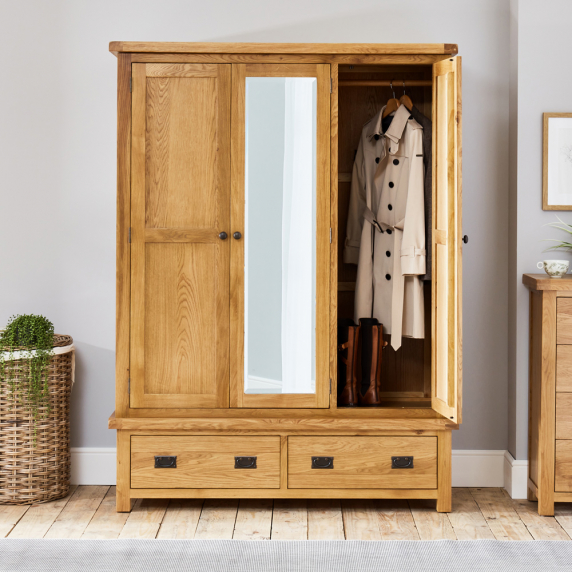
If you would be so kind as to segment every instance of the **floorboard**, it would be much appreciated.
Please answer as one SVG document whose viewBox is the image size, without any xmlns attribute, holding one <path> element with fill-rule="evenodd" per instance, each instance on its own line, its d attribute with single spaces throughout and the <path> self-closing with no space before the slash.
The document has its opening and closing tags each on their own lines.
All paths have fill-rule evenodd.
<svg viewBox="0 0 572 572">
<path fill-rule="evenodd" d="M 494 535 L 472 495 L 468 488 L 455 488 L 453 490 L 452 503 L 452 512 L 448 514 L 448 518 L 452 526 L 458 540 L 466 540 L 495 539 Z"/>
<path fill-rule="evenodd" d="M 341 502 L 338 500 L 318 499 L 307 501 L 308 517 L 308 540 L 345 540 Z"/>
<path fill-rule="evenodd" d="M 382 538 L 379 523 L 374 503 L 370 500 L 342 500 L 342 506 L 343 520 L 346 540 L 381 540 Z"/>
<path fill-rule="evenodd" d="M 274 540 L 306 540 L 308 537 L 308 513 L 306 500 L 276 499 L 274 503 L 271 538 Z"/>
<path fill-rule="evenodd" d="M 0 508 L 0 537 L 3 538 L 7 537 L 20 520 L 23 517 L 30 507 L 30 505 L 2 505 Z"/>
<path fill-rule="evenodd" d="M 271 536 L 272 523 L 273 503 L 272 499 L 244 499 L 240 500 L 236 519 L 233 537 L 236 540 L 270 540 Z"/>
<path fill-rule="evenodd" d="M 118 513 L 116 510 L 116 487 L 111 485 L 104 498 L 84 532 L 81 538 L 86 539 L 117 539 L 120 535 L 129 516 L 129 513 Z"/>
<path fill-rule="evenodd" d="M 179 500 L 155 499 L 137 500 L 131 513 L 116 513 L 116 490 L 114 486 L 82 486 L 72 487 L 67 497 L 52 502 L 27 506 L 0 505 L 0 538 L 65 538 L 106 539 L 127 538 L 273 540 L 470 540 L 487 539 L 510 540 L 572 540 L 572 503 L 556 503 L 554 517 L 542 517 L 537 514 L 537 503 L 511 499 L 503 488 L 453 488 L 453 509 L 451 513 L 436 513 L 435 500 L 338 500 L 242 499 Z"/>
<path fill-rule="evenodd" d="M 418 533 L 421 540 L 456 540 L 457 538 L 448 516 L 446 513 L 440 513 L 436 511 L 436 500 L 410 500 L 409 504 Z"/>
<path fill-rule="evenodd" d="M 46 503 L 32 505 L 9 534 L 9 538 L 43 538 L 75 492 L 77 487 L 72 486 L 66 497 Z"/>
<path fill-rule="evenodd" d="M 131 512 L 119 537 L 121 539 L 151 539 L 156 538 L 162 521 L 168 506 L 169 501 L 165 499 L 138 499 L 135 504 Z"/>
<path fill-rule="evenodd" d="M 195 535 L 196 539 L 232 539 L 238 510 L 238 500 L 234 499 L 229 500 L 225 499 L 210 499 L 205 501 L 202 510 Z"/>
<path fill-rule="evenodd" d="M 494 536 L 498 540 L 532 540 L 533 538 L 511 503 L 509 498 L 505 496 L 500 488 L 471 488 L 470 491 Z"/>
<path fill-rule="evenodd" d="M 406 500 L 381 500 L 375 501 L 374 506 L 382 539 L 385 540 L 419 540 L 420 538 L 412 513 Z"/>
<path fill-rule="evenodd" d="M 170 501 L 161 525 L 157 538 L 164 539 L 194 539 L 200 517 L 204 500 L 200 499 L 174 499 Z"/>
</svg>

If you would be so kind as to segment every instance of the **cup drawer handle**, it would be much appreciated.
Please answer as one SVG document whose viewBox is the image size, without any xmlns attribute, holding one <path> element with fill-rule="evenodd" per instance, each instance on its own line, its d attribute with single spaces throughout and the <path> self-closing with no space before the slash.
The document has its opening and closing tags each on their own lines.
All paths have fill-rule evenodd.
<svg viewBox="0 0 572 572">
<path fill-rule="evenodd" d="M 413 456 L 391 456 L 392 464 L 392 469 L 409 469 L 414 467 L 413 462 Z"/>
<path fill-rule="evenodd" d="M 334 457 L 324 457 L 312 456 L 312 469 L 334 469 Z"/>
<path fill-rule="evenodd" d="M 246 456 L 235 456 L 235 464 L 234 469 L 257 469 L 257 457 L 255 456 L 250 457 Z"/>
<path fill-rule="evenodd" d="M 176 462 L 177 456 L 155 456 L 155 468 L 176 468 Z"/>
</svg>

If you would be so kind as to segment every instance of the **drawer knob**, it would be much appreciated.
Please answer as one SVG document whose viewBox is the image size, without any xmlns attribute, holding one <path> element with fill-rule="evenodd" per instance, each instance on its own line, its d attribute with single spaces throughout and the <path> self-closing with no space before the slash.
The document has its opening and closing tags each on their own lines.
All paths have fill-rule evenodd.
<svg viewBox="0 0 572 572">
<path fill-rule="evenodd" d="M 176 468 L 176 462 L 177 456 L 155 456 L 155 468 Z"/>
<path fill-rule="evenodd" d="M 392 464 L 392 469 L 408 469 L 414 467 L 413 462 L 413 456 L 391 456 Z"/>
<path fill-rule="evenodd" d="M 312 469 L 334 469 L 334 457 L 322 457 L 312 456 Z"/>
<path fill-rule="evenodd" d="M 255 456 L 251 457 L 243 456 L 235 456 L 235 469 L 257 469 L 257 457 Z"/>
</svg>

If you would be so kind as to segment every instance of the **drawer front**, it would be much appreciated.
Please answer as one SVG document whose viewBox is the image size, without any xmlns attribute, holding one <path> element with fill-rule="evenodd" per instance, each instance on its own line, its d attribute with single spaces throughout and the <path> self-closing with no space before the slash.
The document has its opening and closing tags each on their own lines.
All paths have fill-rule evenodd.
<svg viewBox="0 0 572 572">
<path fill-rule="evenodd" d="M 556 439 L 572 439 L 572 393 L 556 393 Z"/>
<path fill-rule="evenodd" d="M 572 392 L 572 345 L 557 345 L 556 390 L 558 392 Z"/>
<path fill-rule="evenodd" d="M 572 298 L 557 298 L 557 344 L 572 344 Z"/>
<path fill-rule="evenodd" d="M 556 440 L 555 459 L 555 492 L 572 492 L 572 440 Z"/>
<path fill-rule="evenodd" d="M 131 488 L 280 488 L 280 436 L 259 437 L 251 436 L 131 436 Z"/>
<path fill-rule="evenodd" d="M 432 489 L 437 488 L 437 437 L 411 437 L 407 436 L 375 437 L 366 436 L 362 437 L 312 437 L 294 436 L 288 438 L 288 488 L 299 488 L 380 489 L 385 488 L 406 489 L 411 488 Z M 393 468 L 412 465 L 410 468 Z M 408 457 L 413 457 L 411 464 Z"/>
</svg>

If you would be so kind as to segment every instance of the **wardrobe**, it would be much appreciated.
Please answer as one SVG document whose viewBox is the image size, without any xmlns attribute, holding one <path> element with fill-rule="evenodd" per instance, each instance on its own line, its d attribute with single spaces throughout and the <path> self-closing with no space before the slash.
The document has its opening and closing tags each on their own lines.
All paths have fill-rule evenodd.
<svg viewBox="0 0 572 572">
<path fill-rule="evenodd" d="M 455 44 L 304 44 L 111 42 L 110 51 L 118 57 L 116 376 L 116 407 L 108 426 L 117 431 L 117 511 L 129 511 L 137 498 L 350 498 L 435 499 L 438 512 L 451 511 L 451 432 L 461 424 L 462 330 L 461 281 L 461 61 Z M 398 98 L 404 91 L 432 124 L 432 216 L 431 223 L 432 277 L 424 283 L 425 338 L 405 338 L 397 352 L 388 345 L 383 351 L 381 407 L 337 407 L 337 321 L 353 317 L 356 265 L 342 263 L 353 161 L 362 128 L 395 93 Z"/>
</svg>

